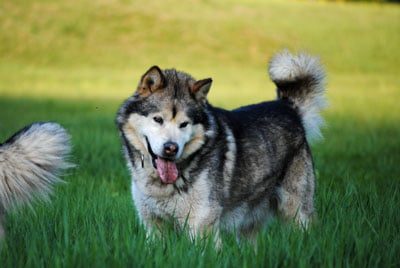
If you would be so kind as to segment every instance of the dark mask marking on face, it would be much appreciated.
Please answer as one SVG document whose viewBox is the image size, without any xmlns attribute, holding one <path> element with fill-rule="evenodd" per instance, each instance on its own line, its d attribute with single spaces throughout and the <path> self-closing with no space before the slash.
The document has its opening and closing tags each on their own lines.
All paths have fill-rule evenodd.
<svg viewBox="0 0 400 268">
<path fill-rule="evenodd" d="M 179 80 L 178 75 L 176 71 L 174 71 L 175 78 L 174 89 L 174 99 L 177 99 L 177 96 L 179 88 Z"/>
<path fill-rule="evenodd" d="M 172 118 L 174 119 L 177 113 L 177 110 L 175 105 L 174 103 L 172 110 Z"/>
</svg>

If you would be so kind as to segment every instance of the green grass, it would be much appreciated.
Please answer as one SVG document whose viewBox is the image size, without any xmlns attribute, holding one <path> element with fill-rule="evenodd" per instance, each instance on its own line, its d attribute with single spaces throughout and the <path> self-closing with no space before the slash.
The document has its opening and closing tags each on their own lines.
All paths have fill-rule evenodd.
<svg viewBox="0 0 400 268">
<path fill-rule="evenodd" d="M 172 0 L 150 3 L 130 1 L 10 1 L 0 3 L 0 141 L 32 121 L 58 121 L 72 134 L 73 161 L 78 165 L 64 177 L 67 184 L 58 186 L 50 204 L 36 203 L 33 210 L 21 208 L 8 215 L 6 225 L 7 235 L 0 252 L 0 267 L 43 266 L 81 267 L 96 266 L 143 266 L 176 267 L 182 266 L 265 267 L 334 267 L 400 267 L 400 216 L 398 209 L 400 202 L 400 109 L 398 103 L 400 96 L 399 53 L 400 5 L 291 2 L 251 0 L 223 1 L 180 1 Z M 324 141 L 313 145 L 318 178 L 316 203 L 318 211 L 318 220 L 308 232 L 302 233 L 291 226 L 275 222 L 258 236 L 258 250 L 247 244 L 238 245 L 232 235 L 225 234 L 222 252 L 215 252 L 209 241 L 190 242 L 185 235 L 168 231 L 165 240 L 145 241 L 145 232 L 138 222 L 130 196 L 130 183 L 114 121 L 115 113 L 122 100 L 132 93 L 141 74 L 152 64 L 185 70 L 198 78 L 213 77 L 214 84 L 209 98 L 213 104 L 229 108 L 274 97 L 274 88 L 266 76 L 266 62 L 273 53 L 283 47 L 295 50 L 306 50 L 320 56 L 327 69 L 329 107 L 324 114 L 327 122 Z"/>
</svg>

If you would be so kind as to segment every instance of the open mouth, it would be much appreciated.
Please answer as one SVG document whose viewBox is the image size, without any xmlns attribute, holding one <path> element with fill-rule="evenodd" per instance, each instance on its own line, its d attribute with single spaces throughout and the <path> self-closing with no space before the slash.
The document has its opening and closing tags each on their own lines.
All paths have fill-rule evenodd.
<svg viewBox="0 0 400 268">
<path fill-rule="evenodd" d="M 155 154 L 152 149 L 149 142 L 147 137 L 145 137 L 147 142 L 148 150 L 152 158 L 152 163 L 158 174 L 160 178 L 163 183 L 170 184 L 175 183 L 178 178 L 178 170 L 175 162 L 165 158 L 163 158 Z"/>
</svg>

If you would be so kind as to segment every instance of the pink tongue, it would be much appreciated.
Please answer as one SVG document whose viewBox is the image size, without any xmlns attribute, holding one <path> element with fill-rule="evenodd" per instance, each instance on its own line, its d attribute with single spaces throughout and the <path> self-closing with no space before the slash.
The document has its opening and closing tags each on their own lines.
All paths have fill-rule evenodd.
<svg viewBox="0 0 400 268">
<path fill-rule="evenodd" d="M 157 157 L 156 162 L 157 170 L 160 177 L 163 183 L 173 183 L 177 180 L 178 176 L 178 171 L 175 163 L 171 161 L 168 161 Z"/>
</svg>

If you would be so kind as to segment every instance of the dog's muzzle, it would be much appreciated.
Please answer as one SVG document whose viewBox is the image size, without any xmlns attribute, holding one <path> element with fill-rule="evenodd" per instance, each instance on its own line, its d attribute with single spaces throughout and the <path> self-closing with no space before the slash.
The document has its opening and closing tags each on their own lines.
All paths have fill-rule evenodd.
<svg viewBox="0 0 400 268">
<path fill-rule="evenodd" d="M 169 159 L 158 156 L 154 153 L 152 149 L 149 141 L 147 137 L 145 137 L 148 149 L 148 151 L 150 154 L 152 158 L 152 162 L 153 166 L 157 171 L 158 174 L 160 178 L 163 183 L 170 184 L 175 183 L 179 176 L 178 175 L 178 170 L 175 162 Z M 169 155 L 173 155 L 175 156 L 179 149 L 177 144 L 171 142 L 171 144 L 165 143 L 164 147 L 165 154 L 168 148 Z"/>
</svg>

